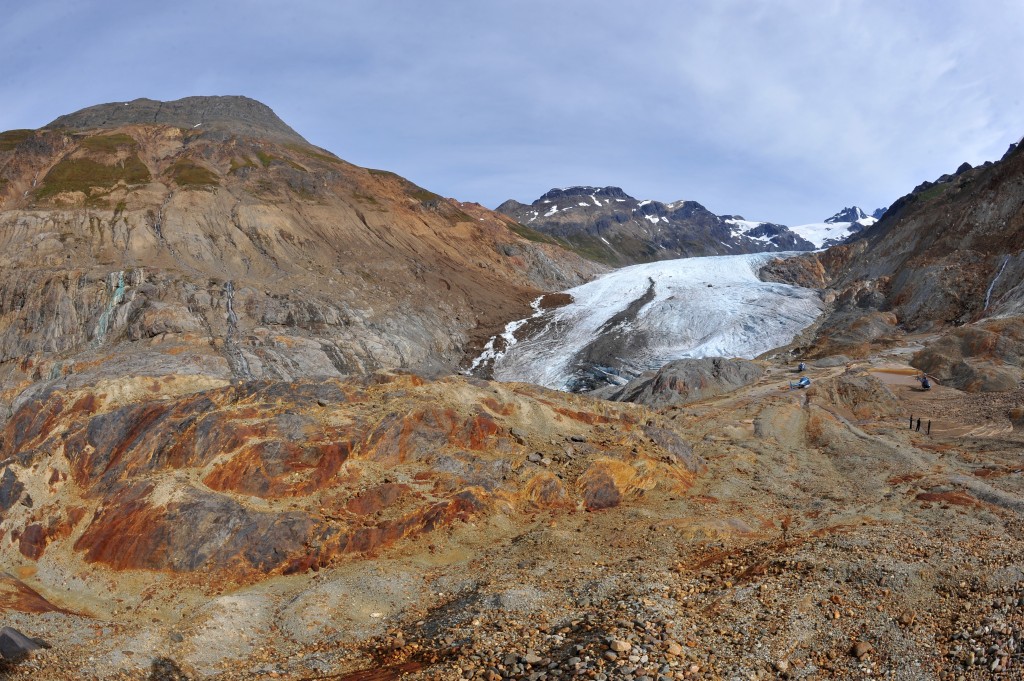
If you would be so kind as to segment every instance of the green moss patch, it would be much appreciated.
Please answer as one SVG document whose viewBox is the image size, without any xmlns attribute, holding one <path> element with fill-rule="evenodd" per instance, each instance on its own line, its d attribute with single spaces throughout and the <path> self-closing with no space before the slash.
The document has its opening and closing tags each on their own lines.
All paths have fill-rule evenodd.
<svg viewBox="0 0 1024 681">
<path fill-rule="evenodd" d="M 950 185 L 943 183 L 939 183 L 914 195 L 920 200 L 926 202 L 931 201 L 945 194 Z"/>
<path fill-rule="evenodd" d="M 258 168 L 257 164 L 250 159 L 242 159 L 235 157 L 237 158 L 232 158 L 229 171 L 229 174 L 235 174 L 242 169 L 251 168 Z"/>
<path fill-rule="evenodd" d="M 123 180 L 128 186 L 148 183 L 152 179 L 149 171 L 136 154 L 133 155 L 113 165 L 108 165 L 87 159 L 64 159 L 51 169 L 43 179 L 40 187 L 35 194 L 37 198 L 44 199 L 65 192 L 79 191 L 89 196 L 93 188 L 110 189 Z"/>
<path fill-rule="evenodd" d="M 509 229 L 521 237 L 534 242 L 544 243 L 560 246 L 564 248 L 569 246 L 567 243 L 547 234 L 538 231 L 528 227 L 520 223 L 509 224 Z"/>
<path fill-rule="evenodd" d="M 413 198 L 421 202 L 429 202 L 442 200 L 442 197 L 437 194 L 421 188 L 417 188 L 408 194 Z"/>
<path fill-rule="evenodd" d="M 171 167 L 169 171 L 171 177 L 175 183 L 182 187 L 198 187 L 219 186 L 219 181 L 217 176 L 210 170 L 186 159 L 181 159 L 174 163 Z"/>
<path fill-rule="evenodd" d="M 4 132 L 0 132 L 0 151 L 8 151 L 12 150 L 35 133 L 33 130 L 23 129 L 17 129 Z"/>
<path fill-rule="evenodd" d="M 264 168 L 268 167 L 275 161 L 289 166 L 292 168 L 301 172 L 307 172 L 307 169 L 299 164 L 287 159 L 267 153 L 259 149 L 256 153 L 257 157 Z"/>
<path fill-rule="evenodd" d="M 114 133 L 116 134 L 99 135 L 87 137 L 81 140 L 81 146 L 87 150 L 100 152 L 115 153 L 120 149 L 128 148 L 133 150 L 137 148 L 138 144 L 135 139 L 128 135 L 123 133 Z"/>
<path fill-rule="evenodd" d="M 333 164 L 342 163 L 341 159 L 315 147 L 292 143 L 287 143 L 285 147 L 302 155 L 308 157 Z"/>
</svg>

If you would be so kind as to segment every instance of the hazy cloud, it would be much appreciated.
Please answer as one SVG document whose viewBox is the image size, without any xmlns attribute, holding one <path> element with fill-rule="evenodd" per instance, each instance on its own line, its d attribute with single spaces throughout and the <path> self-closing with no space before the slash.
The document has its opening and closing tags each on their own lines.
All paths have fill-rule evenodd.
<svg viewBox="0 0 1024 681">
<path fill-rule="evenodd" d="M 864 2 L 837 0 L 646 2 L 509 0 L 505 2 L 361 0 L 327 2 L 253 0 L 215 3 L 29 2 L 7 11 L 0 55 L 0 129 L 37 126 L 87 105 L 144 97 L 171 99 L 194 94 L 245 94 L 265 102 L 308 139 L 357 164 L 391 169 L 439 193 L 494 206 L 508 197 L 528 201 L 554 185 L 615 184 L 642 198 L 699 200 L 714 211 L 793 224 L 819 220 L 851 202 L 871 210 L 966 161 L 995 159 L 1024 133 L 1021 107 L 1024 7 L 1018 2 Z"/>
</svg>

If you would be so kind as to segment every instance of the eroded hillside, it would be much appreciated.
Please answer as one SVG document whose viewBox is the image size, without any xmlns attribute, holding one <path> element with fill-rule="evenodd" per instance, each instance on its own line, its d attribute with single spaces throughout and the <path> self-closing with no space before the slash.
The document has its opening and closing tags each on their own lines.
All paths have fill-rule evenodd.
<svg viewBox="0 0 1024 681">
<path fill-rule="evenodd" d="M 381 368 L 407 368 L 434 373 L 449 371 L 473 348 L 540 293 L 582 282 L 596 272 L 598 267 L 554 245 L 522 238 L 510 229 L 510 221 L 481 207 L 445 199 L 388 172 L 358 168 L 303 141 L 275 117 L 268 122 L 245 109 L 242 123 L 233 122 L 231 102 L 220 119 L 193 103 L 176 116 L 196 115 L 196 126 L 128 123 L 101 114 L 66 117 L 39 131 L 13 131 L 0 135 L 0 360 L 5 406 L 30 383 L 90 371 L 85 383 L 107 375 L 128 373 L 158 376 L 183 373 L 242 379 L 365 374 Z M 82 130 L 60 126 L 102 121 L 114 126 Z"/>
</svg>

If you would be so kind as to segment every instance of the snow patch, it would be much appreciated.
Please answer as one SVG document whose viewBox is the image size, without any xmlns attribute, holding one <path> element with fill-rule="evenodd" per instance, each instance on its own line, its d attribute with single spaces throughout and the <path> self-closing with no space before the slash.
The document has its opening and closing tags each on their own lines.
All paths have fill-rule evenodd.
<svg viewBox="0 0 1024 681">
<path fill-rule="evenodd" d="M 745 232 L 757 228 L 766 223 L 757 221 L 753 221 L 736 219 L 727 219 L 725 222 L 736 227 Z"/>
<path fill-rule="evenodd" d="M 531 302 L 531 307 L 534 312 L 530 317 L 510 322 L 505 325 L 504 332 L 496 336 L 492 336 L 485 345 L 481 353 L 463 373 L 467 375 L 471 374 L 482 365 L 488 362 L 495 362 L 506 354 L 509 349 L 517 343 L 515 333 L 530 321 L 544 313 L 541 304 L 543 297 L 542 295 Z M 495 350 L 495 343 L 500 338 L 504 343 L 504 350 Z"/>
<path fill-rule="evenodd" d="M 544 217 L 550 217 L 557 213 L 558 212 L 558 208 L 557 204 L 552 206 L 552 207 L 548 212 L 544 214 Z"/>
</svg>

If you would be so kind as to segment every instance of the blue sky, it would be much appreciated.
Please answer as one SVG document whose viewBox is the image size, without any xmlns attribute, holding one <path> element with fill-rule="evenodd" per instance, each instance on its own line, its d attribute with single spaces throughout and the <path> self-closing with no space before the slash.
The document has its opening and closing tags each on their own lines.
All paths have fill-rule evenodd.
<svg viewBox="0 0 1024 681">
<path fill-rule="evenodd" d="M 573 0 L 404 0 L 143 2 L 50 0 L 7 7 L 0 51 L 0 129 L 40 127 L 58 116 L 90 105 L 145 97 L 164 100 L 203 94 L 242 94 L 264 101 L 305 138 L 358 165 L 392 170 L 437 193 L 493 207 L 509 197 L 529 202 L 551 187 L 577 184 L 618 185 L 637 198 L 697 200 L 713 211 L 790 224 L 816 222 L 853 203 L 871 210 L 960 165 L 996 159 L 1024 134 L 1024 4 L 1016 0 L 891 2 L 887 1 Z"/>
</svg>

